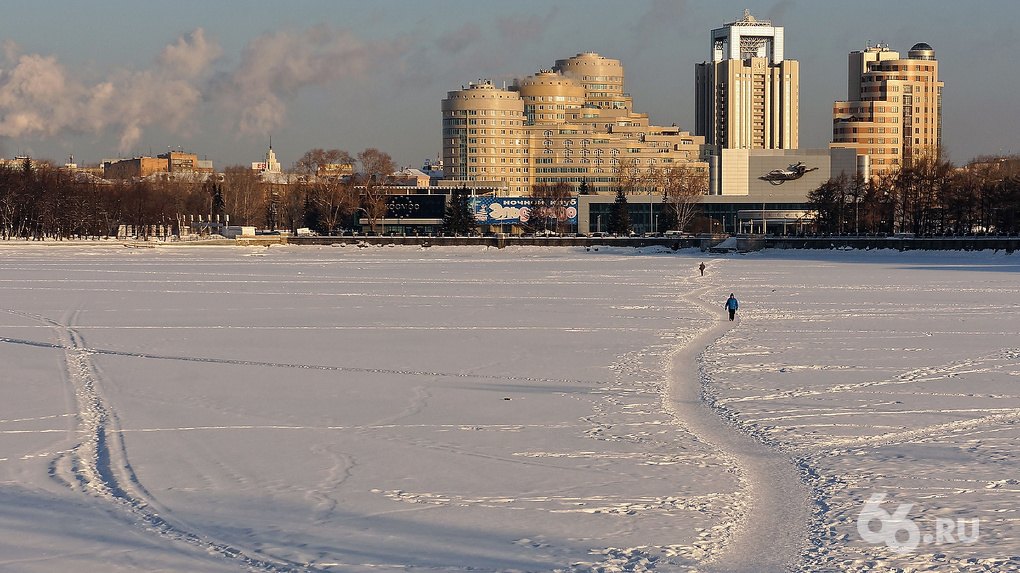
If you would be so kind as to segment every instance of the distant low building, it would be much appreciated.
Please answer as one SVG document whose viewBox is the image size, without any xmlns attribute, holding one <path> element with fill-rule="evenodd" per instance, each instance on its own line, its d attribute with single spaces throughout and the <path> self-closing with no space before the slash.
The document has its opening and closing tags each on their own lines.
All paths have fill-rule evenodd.
<svg viewBox="0 0 1020 573">
<path fill-rule="evenodd" d="M 392 184 L 397 185 L 420 186 L 430 186 L 433 178 L 427 173 L 422 170 L 408 167 L 394 173 L 393 176 Z"/>
<path fill-rule="evenodd" d="M 317 169 L 316 176 L 322 178 L 333 179 L 339 177 L 348 177 L 354 174 L 354 166 L 350 164 L 326 164 L 321 166 Z"/>
<path fill-rule="evenodd" d="M 0 167 L 11 168 L 19 168 L 23 167 L 26 160 L 29 162 L 33 169 L 41 167 L 46 164 L 35 160 L 33 160 L 26 156 L 16 156 L 15 158 L 11 159 L 0 158 Z"/>
<path fill-rule="evenodd" d="M 201 174 L 210 174 L 214 172 L 212 161 L 206 160 L 199 160 L 196 154 L 171 151 L 154 157 L 143 156 L 127 159 L 103 159 L 103 176 L 107 179 L 132 179 L 145 178 L 157 173 L 192 175 Z"/>
<path fill-rule="evenodd" d="M 151 157 L 137 157 L 128 159 L 104 160 L 103 166 L 104 178 L 109 179 L 117 179 L 124 180 L 145 177 L 154 173 L 167 171 L 166 161 Z"/>
</svg>

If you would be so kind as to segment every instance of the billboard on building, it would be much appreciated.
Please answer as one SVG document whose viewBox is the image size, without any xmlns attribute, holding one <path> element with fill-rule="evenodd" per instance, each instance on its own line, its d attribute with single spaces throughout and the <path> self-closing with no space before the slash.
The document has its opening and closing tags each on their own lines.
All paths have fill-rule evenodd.
<svg viewBox="0 0 1020 573">
<path fill-rule="evenodd" d="M 443 219 L 447 198 L 443 195 L 387 195 L 386 200 L 387 206 L 386 217 L 393 218 L 418 219 Z"/>
<path fill-rule="evenodd" d="M 507 224 L 511 225 L 527 223 L 531 216 L 533 210 L 540 205 L 546 210 L 549 218 L 555 218 L 558 223 L 577 225 L 578 203 L 576 197 L 564 199 L 547 199 L 532 197 L 475 197 L 470 200 L 478 225 L 500 225 Z M 548 209 L 544 208 L 548 204 Z"/>
</svg>

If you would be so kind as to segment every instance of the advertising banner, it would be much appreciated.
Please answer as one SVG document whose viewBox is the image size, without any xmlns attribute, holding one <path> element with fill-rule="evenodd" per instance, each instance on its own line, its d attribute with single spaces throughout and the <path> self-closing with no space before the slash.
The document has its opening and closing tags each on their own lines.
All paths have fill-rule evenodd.
<svg viewBox="0 0 1020 573">
<path fill-rule="evenodd" d="M 481 225 L 498 225 L 507 224 L 511 225 L 527 223 L 534 211 L 539 210 L 548 218 L 555 219 L 558 223 L 577 224 L 577 198 L 559 199 L 550 199 L 531 197 L 474 197 L 471 201 L 476 220 Z"/>
</svg>

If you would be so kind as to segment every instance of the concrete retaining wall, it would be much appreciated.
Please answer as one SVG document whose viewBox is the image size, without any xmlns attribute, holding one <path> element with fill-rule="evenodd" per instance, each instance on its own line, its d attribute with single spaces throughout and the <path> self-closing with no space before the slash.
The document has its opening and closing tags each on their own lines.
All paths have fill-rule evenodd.
<svg viewBox="0 0 1020 573">
<path fill-rule="evenodd" d="M 530 237 L 508 236 L 464 237 L 372 236 L 342 237 L 288 237 L 288 244 L 307 244 L 320 245 L 341 244 L 354 245 L 359 243 L 373 245 L 386 245 L 390 244 L 428 246 L 463 246 L 470 245 L 502 248 L 510 246 L 548 246 L 553 247 L 584 246 L 617 246 L 634 247 L 659 246 L 674 249 L 701 247 L 701 239 L 694 237 L 675 238 L 671 237 Z"/>
<path fill-rule="evenodd" d="M 894 249 L 903 251 L 912 250 L 1003 250 L 1010 254 L 1020 248 L 1020 237 L 947 237 L 925 238 L 873 237 L 756 237 L 754 243 L 757 248 L 805 249 Z"/>
<path fill-rule="evenodd" d="M 284 237 L 262 236 L 252 239 L 236 239 L 238 245 L 261 245 L 277 243 L 304 245 L 345 244 L 439 246 L 486 246 L 500 248 L 511 246 L 587 247 L 602 246 L 640 247 L 657 246 L 673 249 L 699 248 L 704 252 L 726 239 L 728 235 L 701 235 L 693 237 L 528 237 L 502 235 L 482 237 L 367 236 L 344 236 Z M 737 237 L 736 250 L 742 252 L 766 249 L 894 249 L 903 251 L 912 250 L 1003 250 L 1010 253 L 1020 249 L 1020 237 L 949 237 L 927 238 L 871 237 L 791 237 L 746 235 Z"/>
</svg>

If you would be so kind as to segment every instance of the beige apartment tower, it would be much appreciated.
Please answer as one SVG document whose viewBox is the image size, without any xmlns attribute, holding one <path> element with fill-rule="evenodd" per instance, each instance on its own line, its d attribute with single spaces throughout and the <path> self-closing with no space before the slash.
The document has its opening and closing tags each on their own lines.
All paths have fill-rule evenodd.
<svg viewBox="0 0 1020 573">
<path fill-rule="evenodd" d="M 488 80 L 470 84 L 467 88 L 448 92 L 447 98 L 442 100 L 443 125 L 443 153 L 444 171 L 447 178 L 468 181 L 500 183 L 504 187 L 516 190 L 526 189 L 528 185 L 529 162 L 526 154 L 525 103 L 518 92 L 497 88 Z"/>
<path fill-rule="evenodd" d="M 552 71 L 572 78 L 580 82 L 584 90 L 586 103 L 602 109 L 632 109 L 632 99 L 625 93 L 624 82 L 624 68 L 619 60 L 609 59 L 592 52 L 584 52 L 571 58 L 557 60 Z"/>
<path fill-rule="evenodd" d="M 704 137 L 707 144 L 726 149 L 796 149 L 799 145 L 799 62 L 784 57 L 784 28 L 773 26 L 770 21 L 758 21 L 745 10 L 743 18 L 712 31 L 712 60 L 696 65 L 696 134 Z"/>
<path fill-rule="evenodd" d="M 831 147 L 856 148 L 859 155 L 866 156 L 871 175 L 878 175 L 896 170 L 913 155 L 939 149 L 942 144 L 942 83 L 938 78 L 938 63 L 933 49 L 927 43 L 917 43 L 909 51 L 906 59 L 884 45 L 869 47 L 862 51 L 850 52 L 848 62 L 848 93 L 846 101 L 835 101 L 833 107 L 833 135 Z"/>
</svg>

